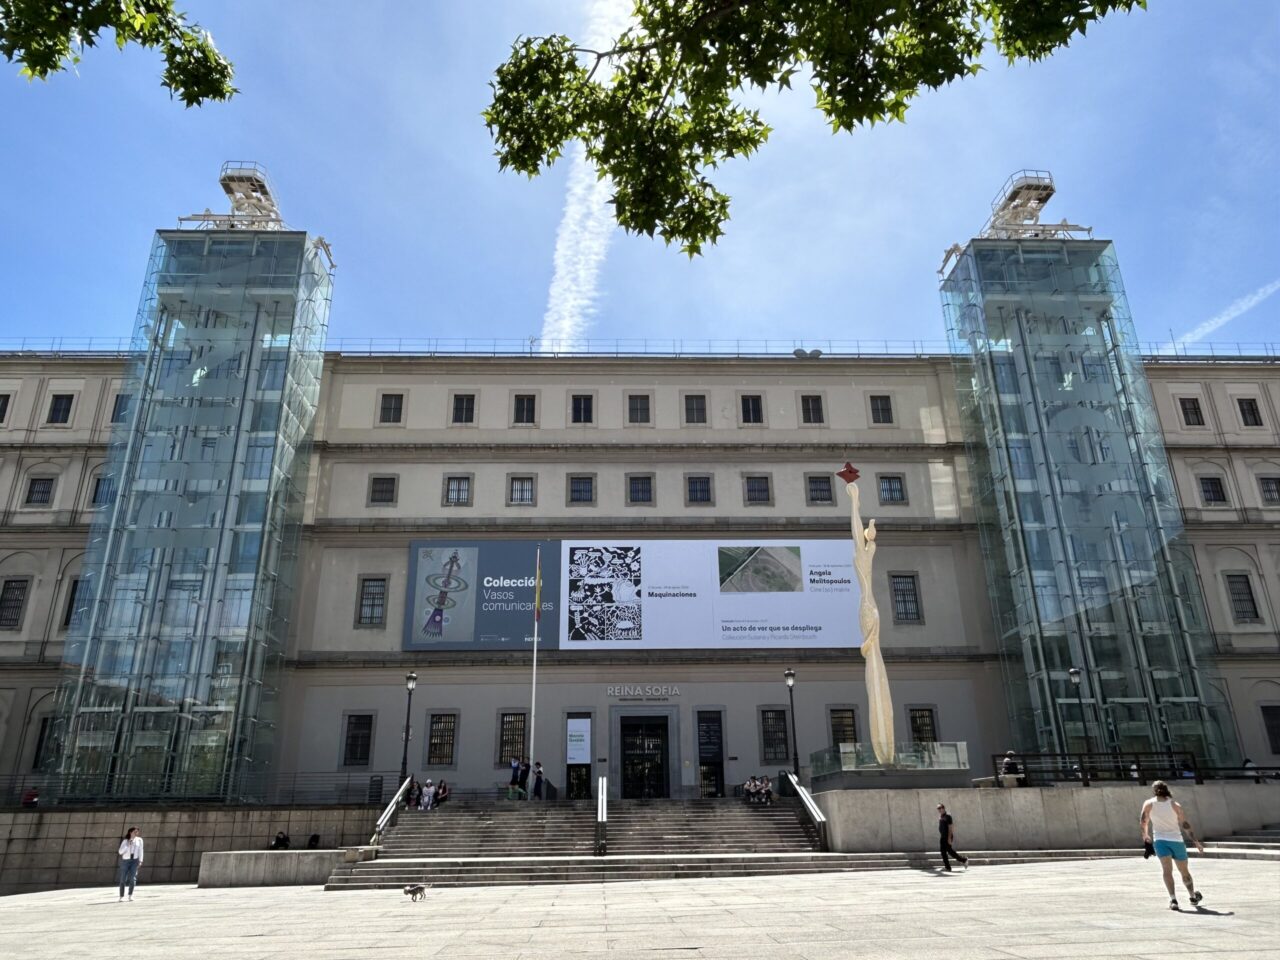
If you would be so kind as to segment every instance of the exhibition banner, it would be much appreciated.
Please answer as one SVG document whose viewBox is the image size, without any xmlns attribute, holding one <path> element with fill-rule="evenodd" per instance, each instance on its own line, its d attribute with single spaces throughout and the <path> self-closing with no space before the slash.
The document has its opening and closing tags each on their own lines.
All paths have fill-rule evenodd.
<svg viewBox="0 0 1280 960">
<path fill-rule="evenodd" d="M 749 649 L 856 646 L 860 642 L 858 624 L 859 589 L 848 540 L 735 540 L 414 541 L 410 547 L 411 592 L 406 607 L 404 649 L 480 650 L 526 648 L 532 644 L 535 597 L 535 553 L 542 547 L 541 646 L 552 649 Z"/>
</svg>

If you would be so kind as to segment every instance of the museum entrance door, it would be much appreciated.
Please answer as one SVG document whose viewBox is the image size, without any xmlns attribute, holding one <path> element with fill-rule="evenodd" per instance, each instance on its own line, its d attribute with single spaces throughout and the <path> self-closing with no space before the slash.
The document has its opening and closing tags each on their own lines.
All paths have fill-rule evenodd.
<svg viewBox="0 0 1280 960">
<path fill-rule="evenodd" d="M 621 717 L 622 775 L 622 799 L 635 799 L 665 798 L 669 796 L 669 760 L 668 721 L 666 717 Z"/>
</svg>

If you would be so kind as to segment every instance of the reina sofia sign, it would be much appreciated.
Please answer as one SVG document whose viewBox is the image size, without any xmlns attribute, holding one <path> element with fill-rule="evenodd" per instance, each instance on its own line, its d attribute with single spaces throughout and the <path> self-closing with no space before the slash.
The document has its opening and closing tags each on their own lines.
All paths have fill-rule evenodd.
<svg viewBox="0 0 1280 960">
<path fill-rule="evenodd" d="M 606 695 L 613 697 L 629 697 L 638 696 L 659 697 L 680 696 L 679 686 L 673 685 L 638 684 L 640 685 L 606 685 Z"/>
</svg>

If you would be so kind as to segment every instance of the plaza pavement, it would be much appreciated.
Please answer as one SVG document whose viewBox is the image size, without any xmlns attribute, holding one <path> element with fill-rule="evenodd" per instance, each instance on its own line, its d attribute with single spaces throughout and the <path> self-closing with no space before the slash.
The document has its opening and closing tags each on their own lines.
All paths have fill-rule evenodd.
<svg viewBox="0 0 1280 960">
<path fill-rule="evenodd" d="M 412 903 L 398 891 L 324 892 L 318 888 L 200 889 L 189 886 L 140 886 L 134 902 L 117 903 L 114 890 L 76 889 L 0 898 L 0 957 L 18 960 L 200 958 L 206 960 L 469 957 L 541 960 L 558 957 L 640 960 L 704 957 L 744 960 L 860 958 L 946 958 L 950 960 L 1061 960 L 1067 958 L 1178 960 L 1273 960 L 1280 957 L 1280 863 L 1192 859 L 1193 872 L 1206 897 L 1201 910 L 1168 911 L 1157 863 L 1127 859 L 984 867 L 948 875 L 920 870 L 794 876 L 504 888 L 456 888 L 430 891 L 425 902 Z"/>
</svg>

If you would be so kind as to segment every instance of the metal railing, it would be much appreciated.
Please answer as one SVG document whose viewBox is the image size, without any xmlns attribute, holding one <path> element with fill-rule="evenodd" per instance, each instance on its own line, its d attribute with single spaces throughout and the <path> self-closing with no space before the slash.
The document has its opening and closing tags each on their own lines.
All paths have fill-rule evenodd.
<svg viewBox="0 0 1280 960">
<path fill-rule="evenodd" d="M 996 782 L 1003 786 L 1032 786 L 1062 783 L 1079 783 L 1085 786 L 1100 782 L 1145 784 L 1156 779 L 1174 781 L 1185 780 L 1203 784 L 1207 769 L 1202 767 L 1192 752 L 1124 752 L 1114 753 L 1083 752 L 1067 753 L 992 754 L 991 760 Z"/>
<path fill-rule="evenodd" d="M 607 837 L 608 815 L 607 788 L 607 779 L 606 775 L 599 775 L 597 783 L 595 841 L 595 856 L 603 856 L 607 855 Z"/>
<path fill-rule="evenodd" d="M 376 822 L 374 834 L 370 841 L 370 845 L 377 845 L 381 843 L 382 836 L 386 828 L 395 824 L 397 819 L 401 804 L 411 785 L 414 781 L 414 777 L 408 776 L 403 782 Z"/>
<path fill-rule="evenodd" d="M 381 806 L 385 801 L 385 788 L 396 781 L 398 771 L 334 772 L 330 771 L 281 774 L 193 775 L 128 774 L 72 775 L 37 773 L 0 776 L 0 807 L 195 805 L 246 805 Z"/>
<path fill-rule="evenodd" d="M 352 356 L 397 355 L 434 357 L 475 356 L 551 358 L 581 356 L 604 357 L 712 357 L 743 358 L 792 356 L 813 361 L 823 356 L 848 358 L 869 357 L 916 358 L 950 356 L 955 352 L 948 341 L 939 339 L 771 339 L 597 338 L 545 339 L 532 338 L 334 338 L 325 343 L 326 353 Z M 1280 342 L 1202 342 L 1140 341 L 1131 345 L 1132 351 L 1148 360 L 1180 362 L 1239 359 L 1280 360 Z M 0 353 L 32 353 L 64 356 L 93 355 L 129 356 L 136 348 L 130 337 L 34 337 L 30 338 L 0 338 Z"/>
<path fill-rule="evenodd" d="M 802 785 L 792 771 L 782 770 L 779 777 L 780 781 L 784 780 L 790 784 L 791 788 L 800 799 L 801 807 L 817 834 L 820 852 L 829 852 L 829 836 L 827 819 L 816 803 L 808 789 Z"/>
</svg>

